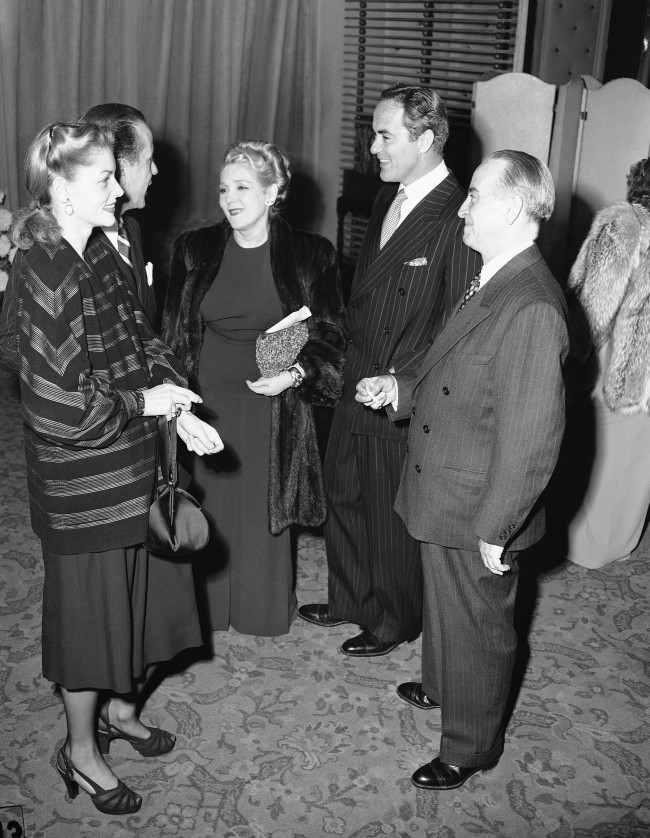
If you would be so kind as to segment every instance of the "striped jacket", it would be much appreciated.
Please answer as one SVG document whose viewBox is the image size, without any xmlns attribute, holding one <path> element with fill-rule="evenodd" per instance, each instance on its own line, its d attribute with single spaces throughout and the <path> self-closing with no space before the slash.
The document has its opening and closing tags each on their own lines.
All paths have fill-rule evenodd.
<svg viewBox="0 0 650 838">
<path fill-rule="evenodd" d="M 64 554 L 102 551 L 142 543 L 147 533 L 148 511 L 154 486 L 157 417 L 138 417 L 135 390 L 170 381 L 185 385 L 182 366 L 152 330 L 138 300 L 122 278 L 110 249 L 99 236 L 92 238 L 83 261 L 64 238 L 59 245 L 35 244 L 27 251 L 17 253 L 13 266 L 19 354 L 18 358 L 32 524 L 35 532 L 52 551 Z"/>
</svg>

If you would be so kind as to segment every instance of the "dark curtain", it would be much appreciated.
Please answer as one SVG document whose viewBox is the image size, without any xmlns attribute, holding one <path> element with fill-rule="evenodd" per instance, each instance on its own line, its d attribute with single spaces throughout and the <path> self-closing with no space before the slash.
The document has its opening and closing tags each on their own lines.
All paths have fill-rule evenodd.
<svg viewBox="0 0 650 838">
<path fill-rule="evenodd" d="M 308 172 L 315 153 L 313 102 L 319 101 L 318 74 L 313 72 L 318 15 L 314 13 L 314 0 L 0 0 L 0 190 L 7 192 L 7 205 L 14 211 L 27 200 L 22 181 L 22 163 L 27 146 L 41 126 L 56 119 L 74 119 L 93 104 L 115 101 L 131 104 L 143 112 L 153 132 L 159 173 L 149 190 L 147 213 L 158 213 L 156 224 L 165 228 L 165 236 L 189 223 L 201 223 L 218 215 L 217 184 L 220 163 L 226 147 L 234 140 L 253 137 L 275 141 L 285 149 L 297 173 Z"/>
</svg>

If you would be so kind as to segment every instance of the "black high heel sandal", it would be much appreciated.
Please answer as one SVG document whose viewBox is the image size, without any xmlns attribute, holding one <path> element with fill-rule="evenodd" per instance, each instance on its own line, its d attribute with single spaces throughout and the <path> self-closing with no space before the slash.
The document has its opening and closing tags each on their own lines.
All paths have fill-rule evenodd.
<svg viewBox="0 0 650 838">
<path fill-rule="evenodd" d="M 142 798 L 128 787 L 119 779 L 117 787 L 106 790 L 93 781 L 78 769 L 71 761 L 64 751 L 65 745 L 58 750 L 56 761 L 56 769 L 63 779 L 70 799 L 74 799 L 78 796 L 80 785 L 74 777 L 74 772 L 95 791 L 93 793 L 87 792 L 96 809 L 102 813 L 110 815 L 125 815 L 134 813 L 140 810 L 142 803 Z"/>
<path fill-rule="evenodd" d="M 164 755 L 172 751 L 176 743 L 176 738 L 172 733 L 156 728 L 147 728 L 150 732 L 149 738 L 143 739 L 131 736 L 121 731 L 108 720 L 108 702 L 102 706 L 99 712 L 99 722 L 97 735 L 100 752 L 104 755 L 108 755 L 111 741 L 121 739 L 127 742 L 143 757 L 156 757 Z"/>
</svg>

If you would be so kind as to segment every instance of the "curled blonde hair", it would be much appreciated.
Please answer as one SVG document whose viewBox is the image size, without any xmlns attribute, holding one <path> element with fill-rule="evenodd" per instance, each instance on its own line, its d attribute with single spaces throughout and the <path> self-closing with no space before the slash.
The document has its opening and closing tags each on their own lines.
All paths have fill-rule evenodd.
<svg viewBox="0 0 650 838">
<path fill-rule="evenodd" d="M 267 189 L 273 185 L 277 186 L 278 191 L 275 203 L 271 208 L 271 212 L 276 211 L 278 206 L 286 201 L 291 178 L 290 163 L 288 159 L 278 146 L 272 143 L 259 140 L 244 140 L 231 145 L 225 153 L 222 169 L 227 165 L 234 163 L 243 163 L 249 166 L 255 173 L 262 187 Z"/>
</svg>

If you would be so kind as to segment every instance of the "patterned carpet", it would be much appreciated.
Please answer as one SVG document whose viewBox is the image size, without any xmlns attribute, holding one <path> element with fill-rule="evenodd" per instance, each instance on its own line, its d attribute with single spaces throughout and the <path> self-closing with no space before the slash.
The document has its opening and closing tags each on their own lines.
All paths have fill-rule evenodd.
<svg viewBox="0 0 650 838">
<path fill-rule="evenodd" d="M 461 789 L 440 794 L 415 790 L 409 780 L 413 770 L 436 754 L 440 728 L 439 711 L 418 711 L 395 697 L 397 683 L 419 677 L 420 641 L 402 646 L 386 657 L 353 662 L 337 650 L 351 627 L 322 630 L 298 620 L 288 636 L 272 639 L 241 636 L 233 632 L 213 635 L 213 652 L 166 679 L 147 705 L 145 720 L 178 733 L 177 749 L 159 760 L 143 760 L 124 742 L 113 743 L 111 760 L 116 773 L 145 798 L 141 812 L 123 819 L 99 815 L 85 794 L 70 802 L 53 767 L 53 756 L 65 733 L 60 699 L 40 674 L 40 549 L 29 525 L 18 401 L 12 379 L 0 373 L 2 402 L 0 485 L 0 699 L 2 719 L 0 749 L 0 806 L 22 806 L 26 838 L 116 838 L 174 836 L 234 838 L 374 838 L 380 836 L 455 838 L 639 838 L 650 835 L 650 641 L 649 636 L 650 540 L 648 536 L 630 560 L 599 572 L 540 560 L 522 569 L 520 628 L 529 638 L 522 648 L 519 688 L 508 728 L 505 754 L 496 769 L 473 777 Z M 303 534 L 299 542 L 298 601 L 323 600 L 326 590 L 326 563 L 322 538 Z M 6 824 L 20 810 L 0 808 L 0 835 L 16 838 L 21 833 Z"/>
</svg>

